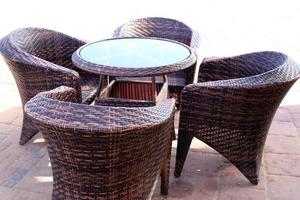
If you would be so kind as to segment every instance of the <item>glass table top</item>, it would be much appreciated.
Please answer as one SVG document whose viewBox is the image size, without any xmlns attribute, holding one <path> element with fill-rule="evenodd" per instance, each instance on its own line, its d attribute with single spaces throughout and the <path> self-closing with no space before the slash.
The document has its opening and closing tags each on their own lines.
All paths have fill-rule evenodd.
<svg viewBox="0 0 300 200">
<path fill-rule="evenodd" d="M 189 49 L 183 45 L 173 42 L 165 40 L 154 39 L 146 38 L 123 38 L 119 39 L 106 40 L 97 42 L 89 44 L 83 47 L 79 52 L 80 57 L 89 63 L 93 63 L 98 65 L 118 67 L 125 68 L 144 68 L 170 65 L 181 61 L 189 57 L 191 53 Z"/>
</svg>

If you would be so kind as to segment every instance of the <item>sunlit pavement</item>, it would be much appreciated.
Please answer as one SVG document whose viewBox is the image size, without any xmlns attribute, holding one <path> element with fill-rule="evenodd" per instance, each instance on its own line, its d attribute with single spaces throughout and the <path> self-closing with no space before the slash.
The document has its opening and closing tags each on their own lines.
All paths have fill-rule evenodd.
<svg viewBox="0 0 300 200">
<path fill-rule="evenodd" d="M 30 0 L 26 1 L 13 1 L 1 3 L 2 8 L 0 30 L 0 37 L 19 27 L 32 26 L 49 28 L 91 41 L 109 38 L 114 28 L 130 19 L 146 16 L 161 16 L 179 19 L 185 22 L 199 31 L 202 37 L 202 43 L 199 52 L 199 59 L 208 56 L 223 56 L 239 54 L 254 51 L 268 50 L 283 51 L 300 64 L 300 27 L 298 23 L 300 16 L 300 7 L 292 1 L 248 1 L 201 1 L 195 5 L 195 1 L 153 1 L 149 2 L 137 1 L 111 1 L 105 4 L 98 1 L 91 1 L 85 3 L 74 1 L 65 1 L 61 2 L 57 0 L 47 2 Z M 260 177 L 260 181 L 257 186 L 253 186 L 242 176 L 240 172 L 221 156 L 198 140 L 194 140 L 186 161 L 183 172 L 180 178 L 174 178 L 173 174 L 176 140 L 173 144 L 169 195 L 164 197 L 159 195 L 159 182 L 152 199 L 279 199 L 299 199 L 300 193 L 300 81 L 290 91 L 282 103 L 273 120 L 266 143 Z M 12 75 L 2 60 L 0 60 L 0 193 L 0 199 L 51 199 L 52 183 L 51 167 L 45 143 L 40 133 L 24 146 L 18 144 L 22 122 L 22 110 L 19 95 Z M 178 121 L 178 115 L 175 121 L 177 127 Z"/>
</svg>

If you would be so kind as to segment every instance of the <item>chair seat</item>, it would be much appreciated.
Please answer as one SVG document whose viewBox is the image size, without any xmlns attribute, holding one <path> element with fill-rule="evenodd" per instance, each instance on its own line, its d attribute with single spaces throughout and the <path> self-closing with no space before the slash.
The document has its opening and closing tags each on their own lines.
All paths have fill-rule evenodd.
<svg viewBox="0 0 300 200">
<path fill-rule="evenodd" d="M 99 84 L 99 77 L 92 74 L 88 74 L 90 75 L 86 75 L 80 76 L 80 83 L 82 94 L 82 102 L 88 104 L 92 103 L 96 96 L 97 89 Z"/>
</svg>

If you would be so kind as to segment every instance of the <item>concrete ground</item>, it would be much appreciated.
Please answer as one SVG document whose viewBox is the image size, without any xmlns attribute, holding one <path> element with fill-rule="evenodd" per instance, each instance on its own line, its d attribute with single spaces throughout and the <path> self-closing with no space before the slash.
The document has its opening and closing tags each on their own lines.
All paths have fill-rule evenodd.
<svg viewBox="0 0 300 200">
<path fill-rule="evenodd" d="M 223 56 L 239 54 L 254 51 L 270 50 L 281 51 L 292 57 L 296 62 L 300 63 L 300 26 L 297 26 L 300 15 L 300 6 L 292 0 L 280 1 L 262 1 L 254 0 L 250 1 L 220 0 L 200 1 L 198 5 L 191 1 L 165 1 L 153 0 L 148 2 L 131 0 L 119 2 L 115 0 L 104 3 L 92 0 L 84 4 L 78 1 L 63 1 L 55 0 L 46 2 L 31 0 L 23 1 L 12 0 L 1 2 L 2 8 L 0 14 L 0 37 L 19 27 L 30 26 L 35 26 L 53 29 L 91 41 L 109 38 L 114 28 L 130 19 L 146 16 L 159 16 L 175 18 L 184 21 L 198 30 L 203 38 L 199 54 L 200 61 L 205 56 Z M 300 82 L 297 82 L 287 95 L 277 112 L 271 126 L 265 147 L 259 182 L 257 186 L 252 186 L 242 174 L 220 155 L 198 140 L 194 140 L 186 161 L 183 172 L 180 178 L 175 178 L 171 172 L 170 191 L 167 197 L 159 196 L 159 183 L 152 199 L 206 199 L 210 200 L 233 199 L 261 199 L 296 200 L 300 198 L 300 101 Z M 0 59 L 0 194 L 0 200 L 21 199 L 51 199 L 52 183 L 51 167 L 45 144 L 41 134 L 36 135 L 30 142 L 23 146 L 18 145 L 22 121 L 22 111 L 20 99 L 12 75 L 2 60 Z M 173 141 L 171 171 L 173 171 L 176 148 L 176 141 Z"/>
</svg>

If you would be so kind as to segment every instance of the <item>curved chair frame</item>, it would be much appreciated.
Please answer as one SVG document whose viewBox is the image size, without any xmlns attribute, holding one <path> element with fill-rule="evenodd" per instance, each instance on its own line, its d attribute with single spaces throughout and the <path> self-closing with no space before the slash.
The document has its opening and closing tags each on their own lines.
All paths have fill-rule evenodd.
<svg viewBox="0 0 300 200">
<path fill-rule="evenodd" d="M 71 56 L 79 47 L 85 44 L 84 42 L 61 33 L 50 30 L 38 28 L 22 28 L 14 31 L 0 40 L 0 51 L 3 56 L 15 79 L 20 95 L 23 107 L 25 103 L 39 92 L 50 90 L 62 85 L 70 86 L 76 89 L 78 97 L 83 99 L 83 102 L 87 103 L 91 103 L 94 99 L 96 95 L 96 91 L 98 84 L 98 77 L 92 74 L 81 71 L 72 63 Z M 24 144 L 34 136 L 38 131 L 31 122 L 29 118 L 24 114 L 22 131 L 20 140 L 20 144 Z"/>
<path fill-rule="evenodd" d="M 75 89 L 62 86 L 56 89 L 38 94 L 26 104 L 25 111 L 41 131 L 46 141 L 53 173 L 53 199 L 145 199 L 149 197 L 156 179 L 160 174 L 162 182 L 161 189 L 162 194 L 168 194 L 169 169 L 171 150 L 171 134 L 174 127 L 174 111 L 175 101 L 171 99 L 166 100 L 157 106 L 138 108 L 95 106 L 78 104 L 79 100 Z"/>
<path fill-rule="evenodd" d="M 284 54 L 276 52 L 258 52 L 227 58 L 217 58 L 205 59 L 200 66 L 199 77 L 199 83 L 186 86 L 183 91 L 182 96 L 182 106 L 180 115 L 179 134 L 176 161 L 175 177 L 180 176 L 193 137 L 198 138 L 220 153 L 239 169 L 249 180 L 253 185 L 258 183 L 259 172 L 264 146 L 268 131 L 274 115 L 282 100 L 293 84 L 298 80 L 300 71 L 299 65 L 295 63 Z"/>
</svg>

